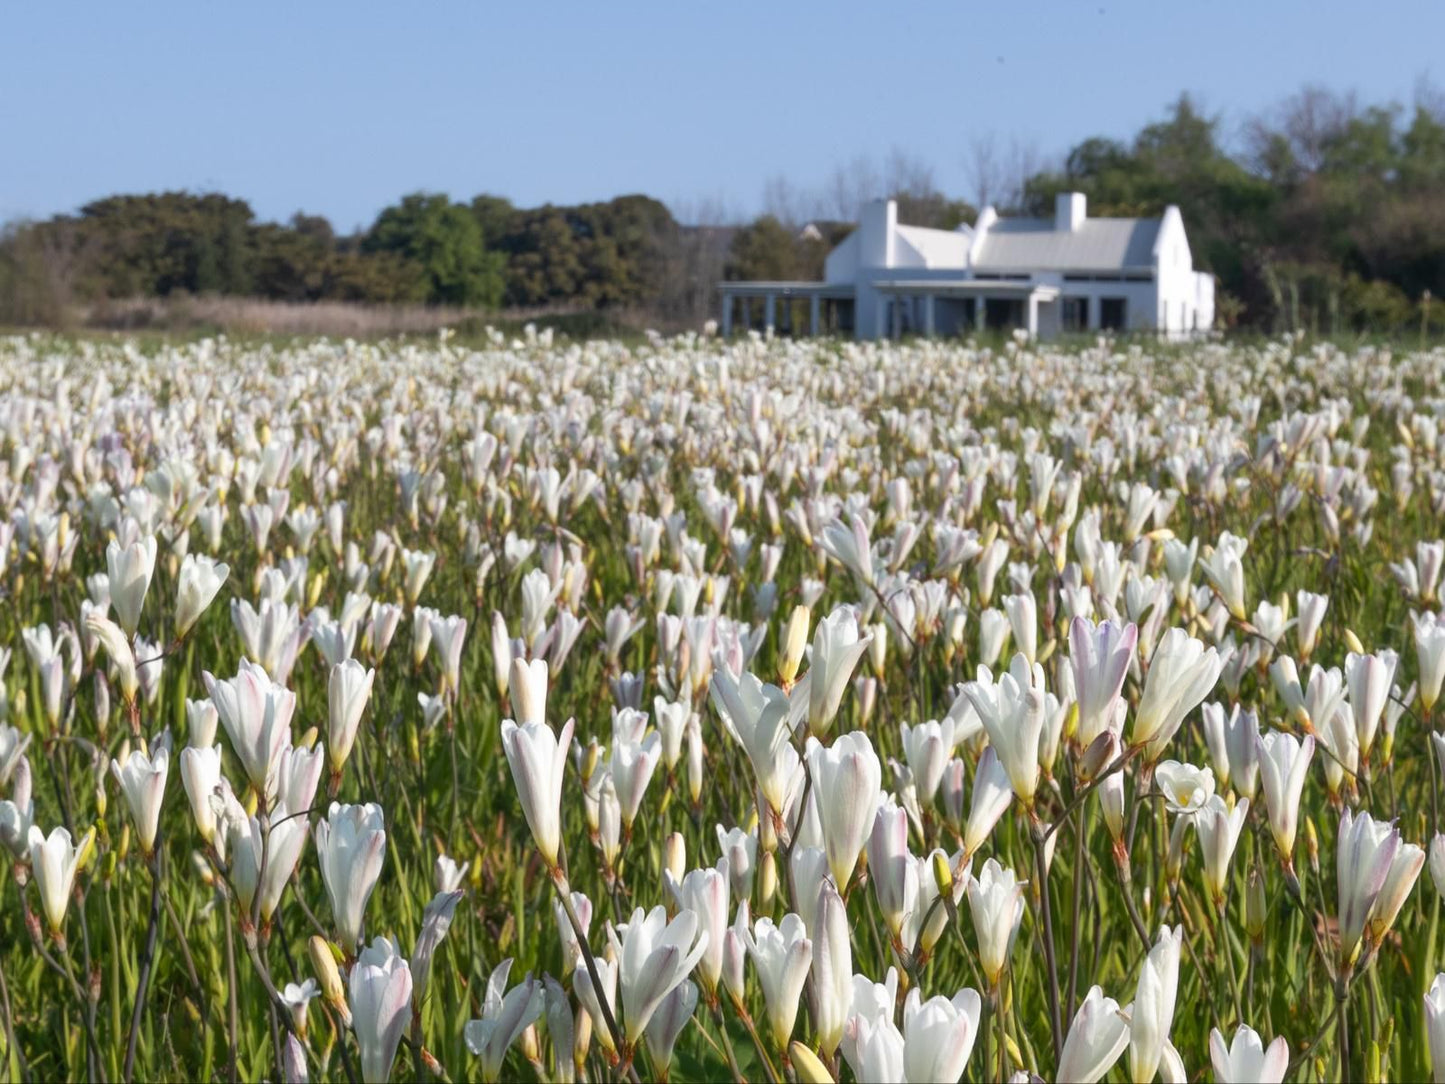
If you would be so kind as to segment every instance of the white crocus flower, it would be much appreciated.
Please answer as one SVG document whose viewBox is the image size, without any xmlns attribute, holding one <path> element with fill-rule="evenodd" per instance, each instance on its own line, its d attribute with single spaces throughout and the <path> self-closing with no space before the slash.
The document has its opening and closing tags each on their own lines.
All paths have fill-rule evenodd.
<svg viewBox="0 0 1445 1084">
<path fill-rule="evenodd" d="M 362 939 L 366 905 L 378 881 L 385 858 L 386 835 L 383 810 L 375 803 L 344 805 L 333 802 L 325 819 L 318 821 L 315 830 L 316 850 L 339 938 L 344 947 L 353 953 Z"/>
<path fill-rule="evenodd" d="M 506 992 L 506 983 L 513 961 L 509 958 L 502 961 L 489 976 L 482 1008 L 482 1017 L 468 1022 L 464 1028 L 464 1040 L 470 1052 L 481 1058 L 481 1073 L 483 1081 L 492 1082 L 499 1080 L 506 1053 L 524 1031 L 542 1015 L 545 1003 L 543 984 L 529 974 L 520 984 Z"/>
<path fill-rule="evenodd" d="M 824 847 L 835 884 L 842 887 L 847 886 L 872 828 L 881 786 L 881 764 L 867 735 L 859 730 L 841 736 L 828 748 L 812 742 L 808 759 L 822 831 Z"/>
<path fill-rule="evenodd" d="M 1241 1024 L 1237 1029 L 1231 1042 L 1226 1046 L 1224 1036 L 1218 1028 L 1211 1029 L 1209 1044 L 1210 1057 L 1215 1079 L 1240 1084 L 1281 1084 L 1289 1063 L 1289 1050 L 1287 1041 L 1283 1036 L 1277 1037 L 1266 1049 L 1258 1033 L 1248 1026 Z"/>
<path fill-rule="evenodd" d="M 177 585 L 177 595 L 174 613 L 174 638 L 178 640 L 185 636 L 212 602 L 229 575 L 229 566 L 206 556 L 188 554 L 181 563 Z"/>
<path fill-rule="evenodd" d="M 855 611 L 849 606 L 839 606 L 819 622 L 814 634 L 808 682 L 808 726 L 811 733 L 820 737 L 832 728 L 844 695 L 859 660 L 873 641 L 873 635 L 861 633 Z"/>
<path fill-rule="evenodd" d="M 619 933 L 608 925 L 608 935 L 618 962 L 618 980 L 624 1020 L 620 1023 L 626 1043 L 635 1043 L 642 1035 L 656 1010 L 671 992 L 687 978 L 707 947 L 707 932 L 699 930 L 698 917 L 692 911 L 682 910 L 669 922 L 665 907 L 659 906 L 646 913 L 638 907 Z"/>
<path fill-rule="evenodd" d="M 522 808 L 537 845 L 549 867 L 556 870 L 561 842 L 560 805 L 568 752 L 575 723 L 569 719 L 558 735 L 544 721 L 530 722 L 520 725 L 510 720 L 504 720 L 501 728 L 503 746 Z"/>
<path fill-rule="evenodd" d="M 1150 950 L 1141 968 L 1134 1001 L 1130 1010 L 1129 1069 L 1131 1079 L 1138 1084 L 1144 1084 L 1154 1079 L 1164 1061 L 1176 1005 L 1179 966 L 1183 929 L 1162 926 L 1156 944 Z"/>
<path fill-rule="evenodd" d="M 125 796 L 136 829 L 138 841 L 144 854 L 148 857 L 154 856 L 159 819 L 169 765 L 169 749 L 161 744 L 151 756 L 138 749 L 132 750 L 123 766 L 119 760 L 111 759 L 111 769 Z"/>
<path fill-rule="evenodd" d="M 154 536 L 147 537 L 123 547 L 114 539 L 107 546 L 106 555 L 111 601 L 118 623 L 129 638 L 135 636 L 154 567 L 157 551 L 157 543 Z"/>
<path fill-rule="evenodd" d="M 800 998 L 810 970 L 813 954 L 813 942 L 807 937 L 803 921 L 797 914 L 790 913 L 777 925 L 768 917 L 758 919 L 752 930 L 743 930 L 742 935 L 762 986 L 769 1024 L 774 1042 L 779 1048 L 785 1048 L 792 1034 Z"/>
</svg>

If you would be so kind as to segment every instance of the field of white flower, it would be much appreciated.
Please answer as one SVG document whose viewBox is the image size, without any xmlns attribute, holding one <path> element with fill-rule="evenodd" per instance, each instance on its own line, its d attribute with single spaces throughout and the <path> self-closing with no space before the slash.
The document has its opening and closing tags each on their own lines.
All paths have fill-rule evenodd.
<svg viewBox="0 0 1445 1084">
<path fill-rule="evenodd" d="M 157 348 L 36 337 L 0 339 L 0 839 L 9 873 L 0 892 L 0 1064 L 9 1080 L 702 1080 L 796 1081 L 1445 1079 L 1445 954 L 1438 946 L 1444 708 L 1445 354 L 1304 344 L 1052 347 L 664 339 L 560 345 L 533 335 L 486 346 L 201 341 Z"/>
</svg>

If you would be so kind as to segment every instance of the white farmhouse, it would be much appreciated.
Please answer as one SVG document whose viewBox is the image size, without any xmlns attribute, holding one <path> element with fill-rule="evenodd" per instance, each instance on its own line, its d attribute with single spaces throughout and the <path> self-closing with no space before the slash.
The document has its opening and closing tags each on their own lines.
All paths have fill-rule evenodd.
<svg viewBox="0 0 1445 1084">
<path fill-rule="evenodd" d="M 975 225 L 951 231 L 898 224 L 896 202 L 882 199 L 866 205 L 857 229 L 827 255 L 823 282 L 721 282 L 723 335 L 729 334 L 740 316 L 741 326 L 783 330 L 801 330 L 805 302 L 809 332 L 853 333 L 859 339 L 905 334 L 954 335 L 985 329 L 1026 329 L 1035 337 L 1096 330 L 1149 332 L 1180 339 L 1211 329 L 1214 317 L 1214 278 L 1195 269 L 1179 208 L 1170 205 L 1159 218 L 1090 218 L 1082 193 L 1061 193 L 1052 219 L 1001 218 L 992 206 L 982 210 Z"/>
</svg>

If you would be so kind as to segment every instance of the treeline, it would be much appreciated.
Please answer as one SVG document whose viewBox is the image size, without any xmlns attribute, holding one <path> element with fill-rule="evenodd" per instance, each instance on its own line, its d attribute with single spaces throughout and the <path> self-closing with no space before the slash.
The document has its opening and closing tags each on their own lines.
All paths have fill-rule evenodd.
<svg viewBox="0 0 1445 1084">
<path fill-rule="evenodd" d="M 1262 331 L 1389 331 L 1429 323 L 1445 326 L 1445 98 L 1424 87 L 1412 105 L 1363 106 L 1352 96 L 1310 87 L 1232 132 L 1184 96 L 1131 140 L 1088 138 L 1051 166 L 1029 149 L 975 141 L 965 150 L 973 202 L 940 192 L 929 167 L 897 153 L 879 170 L 864 158 L 840 167 L 816 193 L 770 181 L 763 215 L 743 226 L 730 226 L 719 212 L 695 211 L 685 224 L 657 200 L 637 194 L 585 205 L 524 208 L 487 194 L 462 203 L 437 194 L 414 193 L 385 209 L 368 229 L 344 237 L 320 216 L 298 214 L 285 224 L 259 222 L 246 201 L 216 194 L 117 195 L 45 221 L 11 224 L 0 237 L 0 324 L 59 323 L 78 306 L 120 299 L 220 294 L 287 301 L 405 302 L 480 308 L 644 311 L 661 326 L 695 325 L 715 310 L 717 280 L 819 278 L 827 252 L 850 231 L 863 200 L 886 194 L 900 200 L 900 222 L 948 228 L 974 220 L 977 206 L 993 202 L 1003 213 L 1050 216 L 1059 190 L 1083 190 L 1094 215 L 1155 216 L 1170 202 L 1181 207 L 1197 267 L 1216 274 L 1221 321 Z"/>
<path fill-rule="evenodd" d="M 111 299 L 220 294 L 294 302 L 339 301 L 440 304 L 480 308 L 561 306 L 575 308 L 650 307 L 686 315 L 708 303 L 683 286 L 698 259 L 715 249 L 713 279 L 721 274 L 722 243 L 708 230 L 680 226 L 662 203 L 642 195 L 577 206 L 522 209 L 501 198 L 483 195 L 467 204 L 436 194 L 416 193 L 383 210 L 369 230 L 348 236 L 338 235 L 324 217 L 298 213 L 286 224 L 259 222 L 248 202 L 219 194 L 170 193 L 114 196 L 85 205 L 75 214 L 10 226 L 0 240 L 0 319 L 16 323 L 56 323 L 72 305 Z"/>
</svg>

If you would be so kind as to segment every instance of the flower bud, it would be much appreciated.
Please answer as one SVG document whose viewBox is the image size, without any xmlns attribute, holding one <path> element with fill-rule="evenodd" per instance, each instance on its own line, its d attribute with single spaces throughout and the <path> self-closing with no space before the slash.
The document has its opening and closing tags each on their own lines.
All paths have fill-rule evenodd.
<svg viewBox="0 0 1445 1084">
<path fill-rule="evenodd" d="M 952 898 L 953 880 L 953 875 L 950 863 L 944 851 L 940 849 L 935 849 L 932 854 L 932 871 L 941 898 L 947 900 Z"/>
<path fill-rule="evenodd" d="M 758 876 L 759 905 L 761 911 L 765 913 L 771 909 L 772 901 L 776 892 L 778 880 L 775 856 L 774 851 L 766 851 L 761 861 Z"/>
<path fill-rule="evenodd" d="M 664 867 L 671 875 L 673 880 L 680 883 L 686 872 L 686 847 L 684 838 L 680 832 L 675 831 L 666 838 L 664 846 Z"/>
<path fill-rule="evenodd" d="M 319 935 L 313 935 L 308 942 L 308 955 L 324 998 L 340 1015 L 349 1027 L 351 1015 L 347 1004 L 345 990 L 339 971 L 334 951 L 328 942 Z"/>
<path fill-rule="evenodd" d="M 1310 866 L 1313 873 L 1318 876 L 1320 872 L 1318 835 L 1312 819 L 1306 819 L 1304 823 L 1305 829 L 1306 845 Z"/>
<path fill-rule="evenodd" d="M 1253 867 L 1250 871 L 1247 881 L 1245 903 L 1245 919 L 1246 929 L 1252 941 L 1257 945 L 1262 941 L 1267 915 L 1267 903 L 1263 878 L 1258 869 Z"/>
<path fill-rule="evenodd" d="M 780 683 L 785 687 L 791 686 L 795 678 L 807 644 L 811 615 L 810 608 L 802 603 L 794 608 L 784 631 L 782 653 L 779 660 L 778 673 Z"/>
<path fill-rule="evenodd" d="M 1090 743 L 1081 760 L 1079 771 L 1081 781 L 1086 783 L 1097 777 L 1114 759 L 1118 750 L 1118 738 L 1112 730 L 1105 729 Z"/>
<path fill-rule="evenodd" d="M 810 1048 L 801 1042 L 795 1040 L 790 1043 L 789 1053 L 799 1084 L 833 1084 L 833 1079 L 822 1062 Z"/>
</svg>

